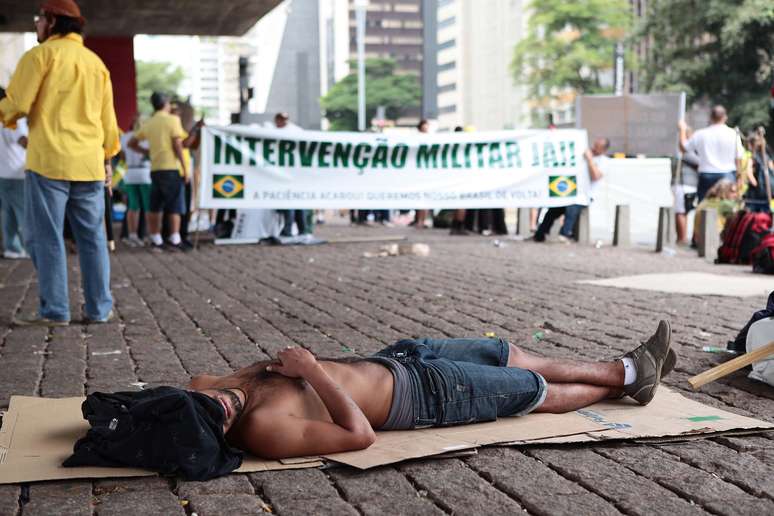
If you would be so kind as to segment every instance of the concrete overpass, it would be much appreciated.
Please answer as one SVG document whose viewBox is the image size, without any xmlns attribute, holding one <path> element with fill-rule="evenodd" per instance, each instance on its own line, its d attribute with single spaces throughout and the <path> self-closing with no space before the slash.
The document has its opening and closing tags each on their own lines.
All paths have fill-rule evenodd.
<svg viewBox="0 0 774 516">
<path fill-rule="evenodd" d="M 126 37 L 142 34 L 241 36 L 263 16 L 279 4 L 282 0 L 222 0 L 212 1 L 190 0 L 78 0 L 82 12 L 87 21 L 88 36 Z M 33 19 L 41 2 L 33 0 L 0 0 L 0 32 L 29 32 L 33 30 Z"/>
<path fill-rule="evenodd" d="M 100 56 L 110 71 L 112 77 L 116 112 L 121 129 L 128 130 L 137 108 L 136 103 L 136 83 L 134 59 L 133 36 L 139 34 L 225 36 L 242 36 L 262 17 L 282 2 L 282 0 L 219 0 L 215 1 L 189 0 L 78 0 L 83 15 L 87 20 L 85 31 L 86 45 Z M 0 32 L 33 32 L 33 16 L 38 13 L 40 0 L 0 0 Z"/>
</svg>

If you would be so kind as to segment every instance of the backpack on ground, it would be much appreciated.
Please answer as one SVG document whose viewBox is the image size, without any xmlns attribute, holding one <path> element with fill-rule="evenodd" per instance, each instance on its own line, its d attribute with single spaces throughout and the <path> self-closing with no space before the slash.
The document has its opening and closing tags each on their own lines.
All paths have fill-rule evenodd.
<svg viewBox="0 0 774 516">
<path fill-rule="evenodd" d="M 769 294 L 766 306 L 765 308 L 754 313 L 751 318 L 738 334 L 735 339 L 727 342 L 727 349 L 740 353 L 745 353 L 746 351 L 747 336 L 751 326 L 758 321 L 767 318 L 774 317 L 774 291 Z"/>
<path fill-rule="evenodd" d="M 768 233 L 763 238 L 760 243 L 752 252 L 753 273 L 774 274 L 774 233 Z"/>
<path fill-rule="evenodd" d="M 751 212 L 742 210 L 736 213 L 728 219 L 721 235 L 722 243 L 718 250 L 718 257 L 715 263 L 742 264 L 750 264 L 753 250 L 759 245 L 763 237 L 769 232 L 772 222 L 771 214 L 763 212 Z"/>
</svg>

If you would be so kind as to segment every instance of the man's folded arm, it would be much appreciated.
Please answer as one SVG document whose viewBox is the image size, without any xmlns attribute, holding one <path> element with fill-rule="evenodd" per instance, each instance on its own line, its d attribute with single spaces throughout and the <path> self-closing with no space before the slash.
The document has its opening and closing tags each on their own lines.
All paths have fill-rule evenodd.
<svg viewBox="0 0 774 516">
<path fill-rule="evenodd" d="M 249 415 L 250 420 L 245 422 L 239 436 L 241 443 L 246 450 L 261 458 L 274 459 L 327 454 L 365 449 L 373 444 L 375 437 L 373 432 L 351 431 L 331 422 L 306 419 L 275 412 L 258 410 Z"/>
</svg>

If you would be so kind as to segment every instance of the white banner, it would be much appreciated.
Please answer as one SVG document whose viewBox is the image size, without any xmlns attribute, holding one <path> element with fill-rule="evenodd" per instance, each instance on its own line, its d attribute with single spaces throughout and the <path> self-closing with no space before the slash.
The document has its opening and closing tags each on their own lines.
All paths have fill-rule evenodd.
<svg viewBox="0 0 774 516">
<path fill-rule="evenodd" d="M 583 153 L 587 147 L 586 130 L 535 130 L 465 133 L 394 133 L 384 134 L 306 131 L 230 126 L 226 127 L 205 127 L 203 131 L 201 207 L 206 208 L 341 209 L 416 209 L 530 207 L 588 204 L 589 177 Z"/>
</svg>

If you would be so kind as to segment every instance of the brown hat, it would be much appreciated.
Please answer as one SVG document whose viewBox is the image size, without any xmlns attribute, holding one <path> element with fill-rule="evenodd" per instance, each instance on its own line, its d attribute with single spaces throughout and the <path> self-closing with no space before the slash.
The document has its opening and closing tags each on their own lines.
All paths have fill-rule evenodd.
<svg viewBox="0 0 774 516">
<path fill-rule="evenodd" d="M 85 24 L 85 19 L 82 15 L 79 7 L 75 0 L 45 0 L 41 6 L 41 10 L 48 13 L 74 18 L 82 24 Z"/>
</svg>

